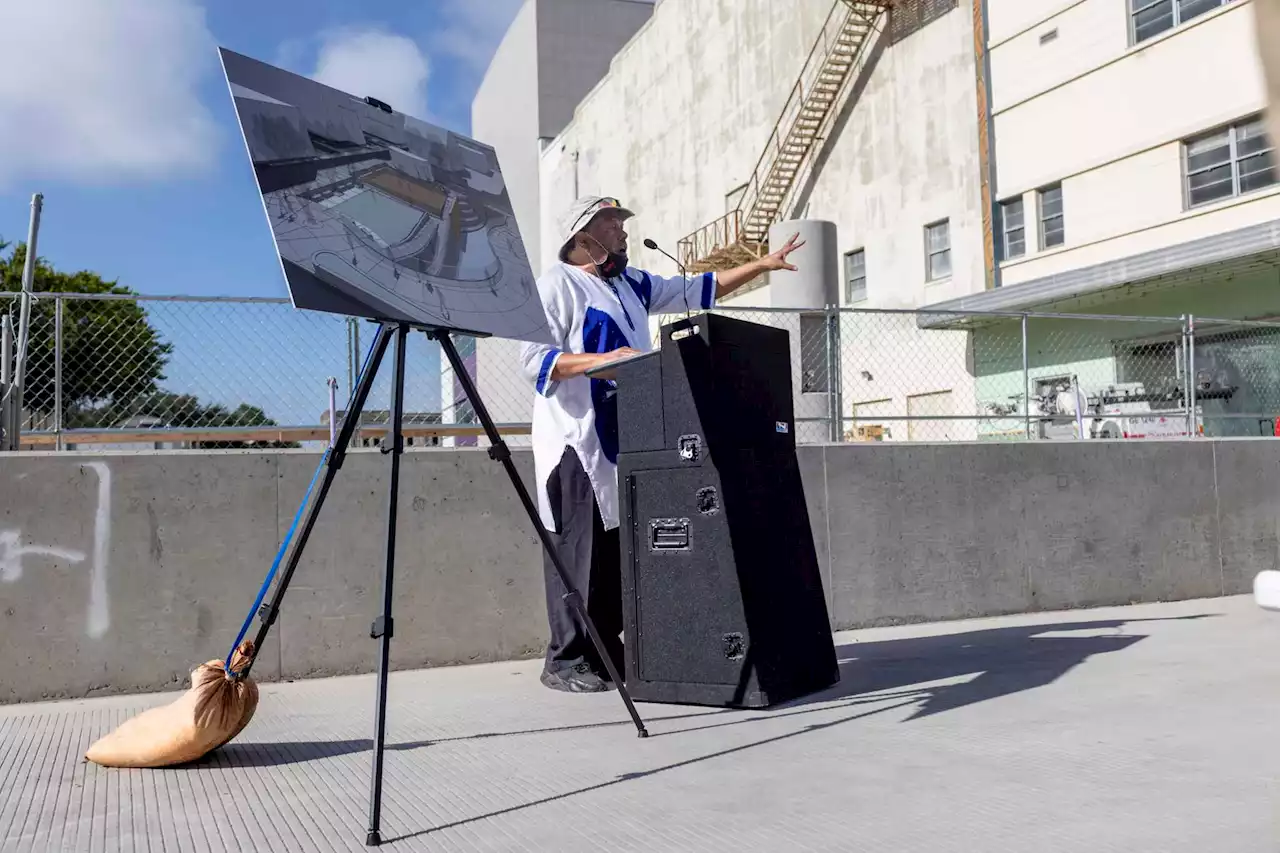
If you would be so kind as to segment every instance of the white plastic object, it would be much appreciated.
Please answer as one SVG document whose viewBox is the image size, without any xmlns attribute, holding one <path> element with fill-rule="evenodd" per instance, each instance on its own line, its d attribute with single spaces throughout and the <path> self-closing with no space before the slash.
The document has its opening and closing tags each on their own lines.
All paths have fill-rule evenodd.
<svg viewBox="0 0 1280 853">
<path fill-rule="evenodd" d="M 1280 571 L 1272 570 L 1266 570 L 1258 573 L 1255 577 L 1253 587 L 1255 602 L 1263 609 L 1274 611 L 1280 611 Z"/>
</svg>

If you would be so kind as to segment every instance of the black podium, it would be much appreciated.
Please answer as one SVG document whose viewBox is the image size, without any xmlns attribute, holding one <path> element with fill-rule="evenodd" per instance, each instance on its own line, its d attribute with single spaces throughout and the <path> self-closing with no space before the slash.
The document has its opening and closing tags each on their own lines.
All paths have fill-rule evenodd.
<svg viewBox="0 0 1280 853">
<path fill-rule="evenodd" d="M 619 436 L 618 458 L 627 686 L 635 700 L 738 707 L 765 707 L 829 687 L 840 678 L 796 453 L 789 332 L 716 314 L 701 314 L 663 327 L 661 345 L 655 351 L 619 364 L 616 371 Z"/>
</svg>

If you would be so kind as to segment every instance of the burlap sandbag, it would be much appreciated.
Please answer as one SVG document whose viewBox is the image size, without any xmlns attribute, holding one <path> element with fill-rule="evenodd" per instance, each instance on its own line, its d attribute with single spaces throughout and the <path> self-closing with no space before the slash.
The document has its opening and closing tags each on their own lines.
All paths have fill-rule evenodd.
<svg viewBox="0 0 1280 853">
<path fill-rule="evenodd" d="M 148 710 L 126 721 L 114 731 L 95 742 L 86 753 L 86 759 L 104 766 L 154 768 L 190 762 L 227 743 L 244 729 L 255 713 L 259 698 L 258 686 L 249 678 L 237 682 L 227 677 L 222 660 L 211 660 L 191 671 L 192 687 L 178 699 L 168 705 Z M 240 671 L 252 657 L 252 641 L 244 641 L 232 657 L 232 671 Z"/>
</svg>

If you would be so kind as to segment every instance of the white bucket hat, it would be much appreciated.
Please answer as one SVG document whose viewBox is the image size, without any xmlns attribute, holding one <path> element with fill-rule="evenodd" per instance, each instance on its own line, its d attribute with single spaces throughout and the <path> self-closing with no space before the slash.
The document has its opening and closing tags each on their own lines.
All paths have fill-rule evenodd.
<svg viewBox="0 0 1280 853">
<path fill-rule="evenodd" d="M 622 206 L 616 198 L 598 195 L 579 197 L 562 213 L 558 221 L 559 241 L 558 260 L 565 261 L 566 249 L 576 234 L 587 226 L 593 217 L 603 210 L 617 210 L 622 216 L 624 220 L 635 215 L 632 211 Z"/>
</svg>

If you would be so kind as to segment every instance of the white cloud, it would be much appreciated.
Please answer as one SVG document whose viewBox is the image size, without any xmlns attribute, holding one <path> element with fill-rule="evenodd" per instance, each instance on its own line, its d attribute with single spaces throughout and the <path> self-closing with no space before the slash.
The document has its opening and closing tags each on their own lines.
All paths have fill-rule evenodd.
<svg viewBox="0 0 1280 853">
<path fill-rule="evenodd" d="M 429 45 L 433 52 L 459 60 L 470 65 L 474 69 L 483 70 L 488 64 L 515 16 L 525 0 L 446 0 L 440 7 L 441 26 L 433 33 Z"/>
<path fill-rule="evenodd" d="M 428 59 L 413 40 L 372 27 L 336 29 L 321 35 L 314 72 L 309 77 L 358 97 L 372 96 L 389 104 L 396 111 L 418 117 L 428 116 L 427 86 L 430 70 Z M 282 52 L 291 52 L 296 49 L 282 44 Z"/>
<path fill-rule="evenodd" d="M 0 186 L 17 177 L 51 177 L 101 184 L 118 181 L 166 177 L 204 169 L 212 164 L 220 141 L 216 125 L 196 93 L 203 74 L 217 65 L 215 44 L 205 24 L 204 11 L 192 0 L 31 0 L 5 4 L 0 44 Z"/>
</svg>

